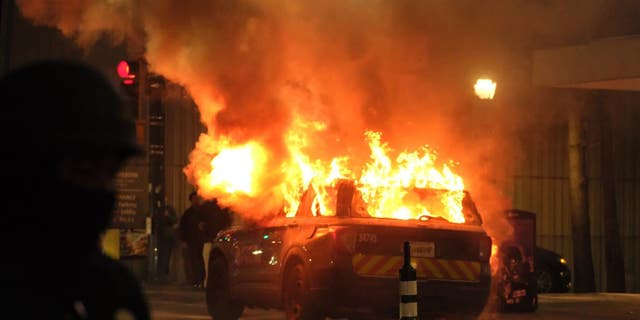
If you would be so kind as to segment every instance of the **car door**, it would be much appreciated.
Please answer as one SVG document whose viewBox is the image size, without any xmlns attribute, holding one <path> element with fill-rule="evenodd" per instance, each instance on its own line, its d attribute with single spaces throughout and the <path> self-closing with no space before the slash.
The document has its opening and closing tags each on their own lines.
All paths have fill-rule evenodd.
<svg viewBox="0 0 640 320">
<path fill-rule="evenodd" d="M 272 280 L 271 276 L 276 273 L 280 265 L 280 261 L 282 254 L 282 249 L 288 221 L 283 217 L 277 217 L 261 226 L 246 230 L 239 233 L 237 237 L 237 245 L 235 260 L 238 270 L 238 274 L 237 279 L 240 284 L 258 287 L 265 287 Z"/>
<path fill-rule="evenodd" d="M 284 249 L 291 218 L 280 217 L 273 220 L 271 224 L 265 228 L 260 237 L 260 246 L 254 254 L 259 258 L 260 262 L 259 267 L 254 271 L 262 286 L 267 292 L 264 294 L 272 294 L 280 289 L 278 277 L 282 263 Z"/>
<path fill-rule="evenodd" d="M 283 270 L 287 253 L 294 247 L 304 245 L 304 241 L 308 239 L 313 233 L 315 227 L 311 207 L 316 193 L 310 188 L 303 195 L 298 209 L 295 216 L 288 217 L 284 216 L 278 218 L 274 220 L 272 225 L 267 227 L 262 237 L 261 253 L 262 257 L 261 269 L 257 271 L 262 279 L 269 282 L 270 290 L 280 291 L 281 287 L 280 277 Z"/>
<path fill-rule="evenodd" d="M 234 263 L 236 266 L 236 272 L 235 276 L 236 282 L 240 285 L 249 285 L 256 282 L 258 279 L 254 271 L 260 267 L 260 256 L 256 254 L 259 250 L 260 241 L 260 237 L 263 232 L 262 228 L 255 227 L 248 229 L 239 231 L 234 234 L 235 238 L 235 244 L 234 242 L 235 252 Z"/>
</svg>

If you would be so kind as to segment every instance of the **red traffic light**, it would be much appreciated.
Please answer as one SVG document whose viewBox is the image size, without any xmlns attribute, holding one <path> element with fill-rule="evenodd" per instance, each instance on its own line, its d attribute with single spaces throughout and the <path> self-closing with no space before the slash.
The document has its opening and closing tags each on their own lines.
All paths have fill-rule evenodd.
<svg viewBox="0 0 640 320">
<path fill-rule="evenodd" d="M 123 81 L 123 83 L 129 85 L 134 83 L 134 79 L 136 78 L 136 74 L 132 71 L 134 71 L 132 67 L 129 62 L 128 62 L 124 60 L 120 61 L 117 67 L 117 71 L 118 75 Z"/>
</svg>

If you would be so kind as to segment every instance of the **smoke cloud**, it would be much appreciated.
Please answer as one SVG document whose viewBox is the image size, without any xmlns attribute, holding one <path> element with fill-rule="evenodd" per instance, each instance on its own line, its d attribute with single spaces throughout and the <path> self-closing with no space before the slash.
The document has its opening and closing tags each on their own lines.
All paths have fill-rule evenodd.
<svg viewBox="0 0 640 320">
<path fill-rule="evenodd" d="M 538 104 L 540 115 L 523 109 L 536 103 L 529 85 L 529 57 L 531 48 L 584 39 L 589 32 L 583 26 L 604 24 L 597 15 L 610 1 L 536 1 L 514 0 L 482 2 L 474 1 L 385 1 L 379 0 L 277 1 L 241 0 L 231 1 L 169 0 L 139 1 L 107 0 L 42 1 L 38 0 L 17 0 L 22 13 L 38 24 L 54 26 L 86 47 L 105 34 L 143 53 L 152 70 L 185 87 L 199 107 L 201 119 L 207 128 L 191 155 L 192 164 L 185 171 L 193 181 L 194 172 L 206 171 L 221 137 L 236 144 L 256 140 L 269 148 L 265 164 L 273 173 L 264 180 L 275 186 L 283 177 L 279 172 L 279 164 L 288 158 L 285 135 L 299 117 L 326 123 L 326 130 L 309 132 L 308 155 L 319 158 L 348 155 L 356 162 L 366 160 L 368 152 L 363 135 L 364 130 L 380 130 L 391 146 L 400 151 L 427 144 L 439 151 L 440 160 L 459 162 L 455 170 L 461 175 L 481 210 L 490 233 L 496 238 L 507 238 L 509 232 L 503 220 L 494 217 L 511 204 L 504 190 L 519 154 L 515 134 L 532 123 L 531 119 L 545 113 L 544 105 Z M 215 194 L 221 201 L 244 213 L 277 206 L 272 190 L 265 192 L 252 200 Z M 496 100 L 482 103 L 473 96 L 473 82 L 481 76 L 489 76 L 498 82 Z"/>
</svg>

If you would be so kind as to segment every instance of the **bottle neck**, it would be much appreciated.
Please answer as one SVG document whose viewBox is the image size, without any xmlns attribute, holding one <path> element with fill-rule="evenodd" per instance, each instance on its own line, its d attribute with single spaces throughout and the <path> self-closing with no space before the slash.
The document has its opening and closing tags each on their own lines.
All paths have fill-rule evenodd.
<svg viewBox="0 0 640 320">
<path fill-rule="evenodd" d="M 411 258 L 410 251 L 410 245 L 408 241 L 404 243 L 404 264 L 410 264 L 410 256 Z"/>
</svg>

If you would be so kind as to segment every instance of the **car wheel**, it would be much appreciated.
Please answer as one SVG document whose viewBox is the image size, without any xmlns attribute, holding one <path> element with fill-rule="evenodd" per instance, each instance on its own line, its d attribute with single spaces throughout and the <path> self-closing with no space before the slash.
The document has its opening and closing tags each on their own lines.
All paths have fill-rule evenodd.
<svg viewBox="0 0 640 320">
<path fill-rule="evenodd" d="M 312 302 L 309 295 L 309 285 L 307 275 L 303 265 L 299 263 L 290 266 L 285 273 L 283 285 L 283 305 L 286 317 L 287 320 L 313 320 L 324 319 L 324 317 L 317 314 L 317 310 L 314 310 Z"/>
<path fill-rule="evenodd" d="M 550 270 L 545 266 L 540 266 L 536 272 L 536 281 L 538 285 L 538 293 L 546 293 L 553 292 L 554 285 L 553 284 L 553 276 Z"/>
<path fill-rule="evenodd" d="M 549 269 L 545 266 L 540 266 L 536 273 L 536 280 L 539 293 L 548 293 L 553 291 L 554 286 L 553 281 L 553 277 Z"/>
<path fill-rule="evenodd" d="M 206 300 L 208 311 L 212 318 L 216 320 L 238 320 L 243 311 L 244 307 L 232 299 L 230 288 L 230 282 L 226 260 L 221 256 L 214 256 L 209 265 L 209 269 L 206 293 Z"/>
</svg>

